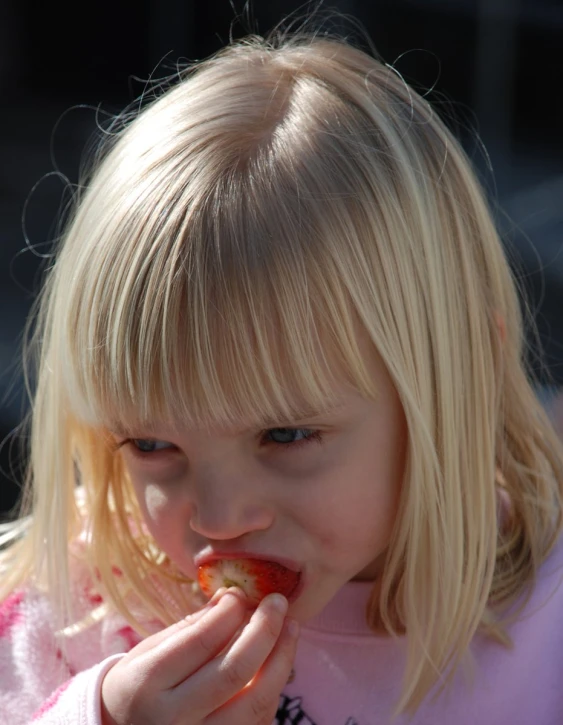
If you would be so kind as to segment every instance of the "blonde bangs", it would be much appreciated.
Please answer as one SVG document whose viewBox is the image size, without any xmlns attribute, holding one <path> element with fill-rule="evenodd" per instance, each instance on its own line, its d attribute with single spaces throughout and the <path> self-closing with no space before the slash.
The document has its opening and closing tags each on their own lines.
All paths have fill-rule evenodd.
<svg viewBox="0 0 563 725">
<path fill-rule="evenodd" d="M 336 384 L 345 382 L 369 397 L 374 395 L 359 341 L 359 326 L 349 292 L 337 274 L 329 275 L 315 263 L 313 236 L 320 233 L 311 226 L 292 224 L 290 204 L 284 211 L 279 194 L 274 201 L 257 198 L 261 193 L 245 182 L 249 172 L 236 172 L 206 194 L 206 201 L 178 223 L 174 210 L 158 230 L 145 217 L 123 220 L 118 242 L 112 229 L 111 257 L 99 260 L 106 268 L 103 287 L 89 274 L 95 259 L 74 272 L 76 280 L 64 305 L 70 316 L 65 327 L 73 333 L 61 338 L 60 360 L 64 362 L 67 397 L 73 416 L 93 427 L 121 431 L 149 431 L 160 422 L 197 427 L 259 425 L 295 419 L 337 405 Z M 265 214 L 250 213 L 269 206 Z M 104 249 L 103 239 L 93 252 Z M 136 244 L 130 243 L 137 227 Z"/>
</svg>

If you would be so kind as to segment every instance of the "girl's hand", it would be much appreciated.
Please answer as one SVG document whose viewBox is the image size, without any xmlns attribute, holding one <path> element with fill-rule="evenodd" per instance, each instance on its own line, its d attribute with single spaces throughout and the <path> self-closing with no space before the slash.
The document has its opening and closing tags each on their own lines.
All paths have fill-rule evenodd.
<svg viewBox="0 0 563 725">
<path fill-rule="evenodd" d="M 109 670 L 102 683 L 102 725 L 271 725 L 276 713 L 280 694 L 289 677 L 296 649 L 296 632 L 291 633 L 290 621 L 285 621 L 287 602 L 283 596 L 276 594 L 266 596 L 249 619 L 243 592 L 223 589 L 201 610 L 141 642 Z"/>
</svg>

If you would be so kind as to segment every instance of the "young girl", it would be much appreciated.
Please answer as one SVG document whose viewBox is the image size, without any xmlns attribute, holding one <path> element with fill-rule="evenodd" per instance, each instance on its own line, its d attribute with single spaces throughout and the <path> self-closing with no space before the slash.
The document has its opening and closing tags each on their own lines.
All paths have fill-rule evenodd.
<svg viewBox="0 0 563 725">
<path fill-rule="evenodd" d="M 80 198 L 47 278 L 39 309 L 36 340 L 40 353 L 33 413 L 30 472 L 21 516 L 3 553 L 0 626 L 0 709 L 3 723 L 75 723 L 113 725 L 255 725 L 259 724 L 376 725 L 387 723 L 552 725 L 563 721 L 563 591 L 560 584 L 563 464 L 562 449 L 530 387 L 522 363 L 522 326 L 516 292 L 481 190 L 460 147 L 427 103 L 392 69 L 339 40 L 287 35 L 274 42 L 251 38 L 198 65 L 112 136 Z M 254 567 L 284 572 L 296 585 L 265 597 L 256 608 L 247 585 Z M 238 567 L 248 575 L 241 588 L 220 589 L 209 603 L 194 584 L 203 570 L 220 578 Z"/>
</svg>

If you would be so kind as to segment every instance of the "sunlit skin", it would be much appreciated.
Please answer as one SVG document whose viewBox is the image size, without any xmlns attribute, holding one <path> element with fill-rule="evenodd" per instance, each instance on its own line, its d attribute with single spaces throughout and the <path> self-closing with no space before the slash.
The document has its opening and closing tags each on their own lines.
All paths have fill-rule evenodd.
<svg viewBox="0 0 563 725">
<path fill-rule="evenodd" d="M 327 413 L 301 420 L 283 421 L 266 430 L 196 430 L 157 424 L 149 431 L 136 431 L 127 438 L 116 434 L 116 443 L 125 459 L 146 525 L 160 547 L 187 576 L 196 579 L 198 557 L 216 552 L 246 552 L 291 561 L 302 571 L 303 587 L 297 599 L 290 604 L 289 614 L 302 622 L 318 613 L 344 584 L 351 580 L 377 580 L 396 516 L 403 475 L 407 435 L 404 414 L 395 389 L 380 359 L 373 360 L 373 373 L 378 392 L 377 400 L 368 400 L 344 385 L 337 391 L 340 404 Z"/>
</svg>

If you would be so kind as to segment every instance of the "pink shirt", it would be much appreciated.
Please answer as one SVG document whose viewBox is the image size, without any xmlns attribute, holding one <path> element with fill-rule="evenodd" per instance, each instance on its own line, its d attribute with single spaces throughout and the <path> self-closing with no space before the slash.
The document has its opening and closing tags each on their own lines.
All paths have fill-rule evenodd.
<svg viewBox="0 0 563 725">
<path fill-rule="evenodd" d="M 0 723 L 8 725 L 100 725 L 100 686 L 105 673 L 112 663 L 135 645 L 139 638 L 118 615 L 107 615 L 86 630 L 66 639 L 64 654 L 53 630 L 53 617 L 47 597 L 31 588 L 14 594 L 0 606 Z M 559 545 L 542 568 L 536 589 L 521 619 L 510 630 L 515 646 L 510 650 L 477 636 L 472 647 L 476 663 L 473 688 L 458 671 L 451 690 L 433 703 L 429 696 L 411 721 L 406 716 L 394 721 L 399 725 L 560 725 L 563 721 L 563 587 L 559 586 L 563 577 L 563 545 Z M 281 696 L 276 725 L 387 725 L 398 696 L 404 664 L 404 642 L 372 635 L 363 618 L 370 587 L 367 583 L 350 583 L 343 588 L 321 613 L 302 628 L 293 677 Z M 84 573 L 76 573 L 76 598 L 84 612 L 99 604 L 99 597 Z"/>
<path fill-rule="evenodd" d="M 459 670 L 450 689 L 434 703 L 429 695 L 412 719 L 400 717 L 393 722 L 398 725 L 561 725 L 563 721 L 563 585 L 563 545 L 544 564 L 534 594 L 521 619 L 509 630 L 514 640 L 514 649 L 508 649 L 480 636 L 474 639 L 472 650 L 475 660 L 473 687 Z M 322 613 L 302 628 L 294 681 L 287 685 L 282 703 L 292 715 L 278 718 L 277 723 L 309 725 L 387 725 L 399 696 L 405 661 L 405 641 L 372 635 L 365 622 L 365 610 L 371 584 L 354 582 L 343 587 Z M 300 712 L 305 714 L 301 721 L 296 715 Z"/>
</svg>

